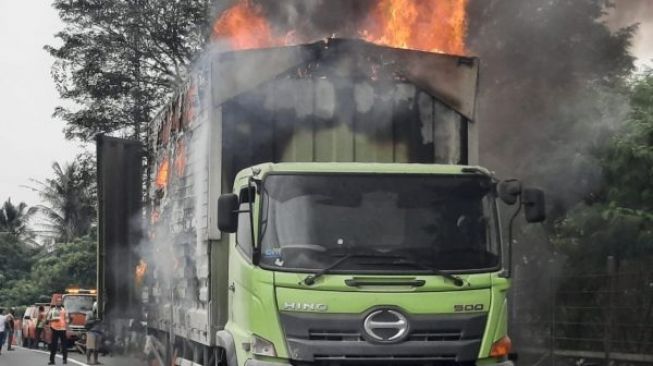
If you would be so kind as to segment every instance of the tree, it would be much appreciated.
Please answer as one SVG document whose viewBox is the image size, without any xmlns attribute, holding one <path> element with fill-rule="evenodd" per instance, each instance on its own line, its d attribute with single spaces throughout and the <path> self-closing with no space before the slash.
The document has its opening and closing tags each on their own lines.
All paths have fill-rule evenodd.
<svg viewBox="0 0 653 366">
<path fill-rule="evenodd" d="M 565 216 L 556 227 L 556 243 L 559 249 L 568 254 L 576 270 L 584 270 L 602 268 L 607 256 L 614 256 L 618 264 L 624 261 L 637 262 L 641 259 L 653 255 L 653 171 L 651 167 L 653 163 L 653 72 L 648 72 L 635 80 L 630 88 L 630 96 L 631 111 L 622 133 L 613 138 L 610 144 L 595 152 L 603 170 L 604 184 L 592 194 L 592 199 L 578 205 Z M 641 262 L 645 267 L 649 264 Z"/>
<path fill-rule="evenodd" d="M 39 186 L 35 189 L 46 204 L 33 207 L 31 211 L 43 213 L 47 221 L 45 226 L 56 233 L 56 239 L 61 242 L 69 242 L 76 238 L 86 235 L 90 232 L 96 216 L 96 202 L 95 171 L 93 159 L 86 155 L 80 155 L 74 162 L 61 166 L 58 162 L 52 165 L 54 177 L 47 179 L 43 182 L 39 181 L 33 181 Z"/>
<path fill-rule="evenodd" d="M 143 138 L 144 126 L 184 77 L 186 68 L 199 48 L 204 44 L 207 19 L 209 15 L 209 0 L 176 1 L 172 0 L 155 1 L 147 0 L 55 0 L 54 5 L 66 27 L 55 36 L 63 41 L 62 47 L 46 46 L 46 50 L 56 59 L 52 73 L 61 98 L 75 103 L 75 108 L 57 107 L 54 114 L 67 122 L 66 137 L 89 141 L 95 134 L 116 132 L 139 139 Z"/>
<path fill-rule="evenodd" d="M 42 256 L 35 261 L 31 274 L 31 281 L 37 288 L 50 293 L 62 292 L 69 287 L 95 288 L 97 275 L 96 270 L 97 263 L 96 240 L 93 236 L 85 236 L 87 237 L 77 238 L 67 243 L 62 243 L 55 248 L 53 252 Z"/>
<path fill-rule="evenodd" d="M 96 238 L 92 236 L 87 236 L 82 238 L 76 238 L 70 242 L 57 245 L 52 252 L 39 251 L 18 246 L 0 237 L 0 265 L 3 270 L 0 276 L 0 304 L 7 306 L 16 306 L 32 304 L 43 297 L 48 298 L 54 293 L 61 293 L 70 287 L 94 288 L 96 284 Z"/>
<path fill-rule="evenodd" d="M 27 206 L 24 202 L 22 202 L 16 206 L 12 203 L 10 198 L 8 198 L 0 209 L 0 235 L 7 234 L 12 235 L 12 236 L 21 240 L 27 240 L 31 239 L 31 234 L 28 228 L 28 222 L 30 217 Z"/>
<path fill-rule="evenodd" d="M 22 280 L 29 277 L 31 266 L 33 263 L 33 257 L 37 250 L 26 245 L 16 236 L 11 234 L 0 234 L 0 304 L 5 305 L 18 305 L 22 304 L 22 295 L 18 296 L 16 291 L 22 291 L 23 287 L 16 284 Z"/>
</svg>

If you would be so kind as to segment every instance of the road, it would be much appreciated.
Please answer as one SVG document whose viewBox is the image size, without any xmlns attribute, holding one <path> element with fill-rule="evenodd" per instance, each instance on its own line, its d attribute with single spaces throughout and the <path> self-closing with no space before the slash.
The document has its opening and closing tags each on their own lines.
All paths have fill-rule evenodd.
<svg viewBox="0 0 653 366">
<path fill-rule="evenodd" d="M 42 350 L 37 350 L 27 349 L 17 346 L 15 351 L 7 351 L 5 345 L 0 356 L 0 366 L 40 366 L 47 365 L 49 358 L 49 353 Z M 145 362 L 137 361 L 131 358 L 117 357 L 100 357 L 99 361 L 102 365 L 109 366 L 144 366 Z M 75 352 L 70 352 L 68 356 L 68 365 L 87 366 L 85 356 Z M 55 362 L 58 365 L 62 365 L 62 359 L 59 353 Z"/>
</svg>

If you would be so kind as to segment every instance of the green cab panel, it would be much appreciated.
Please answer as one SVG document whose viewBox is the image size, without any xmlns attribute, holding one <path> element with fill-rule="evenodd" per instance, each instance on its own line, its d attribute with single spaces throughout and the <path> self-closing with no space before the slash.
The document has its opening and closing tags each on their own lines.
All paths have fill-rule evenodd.
<svg viewBox="0 0 653 366">
<path fill-rule="evenodd" d="M 330 278 L 321 285 L 301 288 L 298 281 L 293 282 L 296 286 L 283 287 L 280 282 L 276 282 L 276 292 L 278 308 L 282 312 L 294 311 L 303 312 L 318 312 L 359 314 L 381 305 L 397 307 L 411 314 L 446 314 L 458 312 L 487 312 L 491 302 L 491 292 L 490 287 L 459 290 L 456 286 L 443 284 L 441 278 L 427 279 L 425 286 L 412 289 L 402 285 L 396 286 L 369 286 L 358 289 L 344 285 L 345 277 L 351 280 L 352 276 L 329 276 L 341 278 Z M 282 273 L 276 277 L 284 277 Z M 340 289 L 336 284 L 340 281 Z"/>
</svg>

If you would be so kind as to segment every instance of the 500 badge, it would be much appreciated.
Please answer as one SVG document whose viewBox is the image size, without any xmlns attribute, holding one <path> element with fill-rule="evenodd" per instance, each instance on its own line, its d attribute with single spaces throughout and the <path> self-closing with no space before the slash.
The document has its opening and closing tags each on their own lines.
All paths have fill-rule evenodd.
<svg viewBox="0 0 653 366">
<path fill-rule="evenodd" d="M 454 311 L 457 312 L 470 312 L 483 311 L 484 309 L 484 305 L 482 304 L 465 304 L 463 305 L 454 305 Z"/>
</svg>

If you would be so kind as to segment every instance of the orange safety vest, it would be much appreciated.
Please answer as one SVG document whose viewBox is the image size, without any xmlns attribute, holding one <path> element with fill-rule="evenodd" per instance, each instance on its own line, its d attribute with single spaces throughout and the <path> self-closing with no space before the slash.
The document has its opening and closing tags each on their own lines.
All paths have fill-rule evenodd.
<svg viewBox="0 0 653 366">
<path fill-rule="evenodd" d="M 66 330 L 66 311 L 63 309 L 52 308 L 49 318 L 50 318 L 50 327 L 54 330 L 60 330 L 58 331 Z"/>
</svg>

